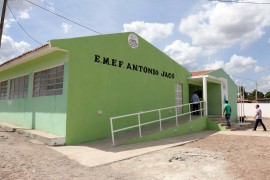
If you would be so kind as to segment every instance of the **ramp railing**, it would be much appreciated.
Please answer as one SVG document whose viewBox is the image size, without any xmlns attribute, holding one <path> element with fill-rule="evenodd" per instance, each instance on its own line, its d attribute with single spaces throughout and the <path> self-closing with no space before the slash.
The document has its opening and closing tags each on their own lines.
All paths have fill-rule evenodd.
<svg viewBox="0 0 270 180">
<path fill-rule="evenodd" d="M 178 126 L 178 118 L 185 115 L 189 115 L 189 121 L 193 120 L 192 119 L 192 113 L 200 112 L 200 116 L 202 116 L 204 111 L 205 105 L 205 101 L 200 101 L 199 104 L 199 109 L 197 110 L 191 110 L 192 104 L 194 104 L 195 103 L 190 103 L 181 105 L 168 107 L 157 109 L 145 111 L 129 114 L 119 116 L 111 117 L 110 120 L 111 129 L 112 141 L 113 146 L 115 146 L 115 134 L 116 132 L 125 131 L 133 128 L 137 128 L 138 127 L 139 132 L 139 136 L 142 137 L 142 128 L 143 126 L 159 122 L 160 130 L 161 132 L 162 130 L 162 121 L 165 121 L 170 119 L 175 118 L 176 126 Z M 119 120 L 120 119 L 127 118 L 128 117 L 133 117 L 137 118 L 136 124 L 124 127 L 117 129 L 114 128 L 114 121 L 118 119 Z M 143 114 L 147 114 L 148 113 L 157 113 L 158 119 L 155 119 L 148 122 L 141 122 L 141 117 Z M 167 110 L 171 110 L 169 109 L 174 109 L 175 113 L 170 116 L 164 117 L 162 117 L 162 111 Z M 183 114 L 183 108 L 186 107 L 186 110 Z"/>
</svg>

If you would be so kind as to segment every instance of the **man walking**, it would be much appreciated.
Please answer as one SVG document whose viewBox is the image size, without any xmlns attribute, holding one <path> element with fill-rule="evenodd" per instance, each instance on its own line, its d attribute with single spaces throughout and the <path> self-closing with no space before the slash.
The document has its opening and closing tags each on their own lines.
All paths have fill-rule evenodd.
<svg viewBox="0 0 270 180">
<path fill-rule="evenodd" d="M 229 127 L 231 127 L 230 120 L 231 113 L 232 111 L 231 106 L 226 99 L 225 103 L 223 113 L 225 117 L 225 119 L 227 123 L 227 127 L 231 128 Z"/>
<path fill-rule="evenodd" d="M 191 100 L 193 109 L 193 115 L 198 115 L 199 113 L 198 108 L 199 110 L 199 95 L 198 97 L 196 90 L 192 96 Z"/>
<path fill-rule="evenodd" d="M 254 119 L 256 119 L 256 121 L 253 131 L 256 131 L 256 129 L 259 123 L 261 124 L 265 132 L 266 131 L 267 131 L 265 126 L 263 122 L 262 121 L 262 112 L 260 108 L 259 109 L 259 105 L 256 105 L 256 115 L 255 113 Z"/>
</svg>

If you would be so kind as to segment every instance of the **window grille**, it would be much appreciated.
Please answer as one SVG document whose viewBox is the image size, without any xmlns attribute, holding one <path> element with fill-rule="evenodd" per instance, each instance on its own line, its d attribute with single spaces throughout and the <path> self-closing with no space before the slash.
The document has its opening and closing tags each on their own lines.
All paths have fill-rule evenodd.
<svg viewBox="0 0 270 180">
<path fill-rule="evenodd" d="M 7 93 L 8 81 L 6 80 L 7 81 L 2 81 L 0 84 L 0 99 L 6 99 L 7 95 Z"/>
<path fill-rule="evenodd" d="M 33 90 L 33 97 L 44 96 L 56 95 L 60 95 L 63 94 L 63 87 L 64 69 L 64 65 L 63 65 L 44 70 L 34 73 Z"/>
<path fill-rule="evenodd" d="M 29 75 L 25 75 L 25 76 L 18 77 L 10 80 L 10 88 L 9 99 L 13 99 L 26 98 L 28 95 L 28 85 Z"/>
</svg>

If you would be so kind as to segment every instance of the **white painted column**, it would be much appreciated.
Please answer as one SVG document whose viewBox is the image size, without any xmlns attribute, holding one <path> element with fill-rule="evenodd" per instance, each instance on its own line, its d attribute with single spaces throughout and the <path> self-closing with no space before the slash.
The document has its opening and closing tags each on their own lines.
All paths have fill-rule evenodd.
<svg viewBox="0 0 270 180">
<path fill-rule="evenodd" d="M 204 115 L 207 116 L 208 114 L 208 109 L 207 94 L 207 79 L 204 75 L 203 77 L 203 99 L 205 102 Z"/>
</svg>

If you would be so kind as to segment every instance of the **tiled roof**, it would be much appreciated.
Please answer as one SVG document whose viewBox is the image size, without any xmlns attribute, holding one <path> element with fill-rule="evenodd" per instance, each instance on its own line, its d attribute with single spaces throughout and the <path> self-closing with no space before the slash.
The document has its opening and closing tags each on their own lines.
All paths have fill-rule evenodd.
<svg viewBox="0 0 270 180">
<path fill-rule="evenodd" d="M 29 51 L 22 54 L 7 61 L 1 64 L 0 63 L 0 67 L 5 66 L 5 65 L 17 60 L 18 60 L 23 57 L 29 54 L 37 51 L 41 49 L 45 48 L 49 46 L 49 44 L 46 44 L 42 46 L 35 49 Z"/>
<path fill-rule="evenodd" d="M 215 70 L 202 70 L 204 71 L 199 71 L 191 72 L 192 74 L 192 76 L 198 76 L 207 74 Z"/>
</svg>

